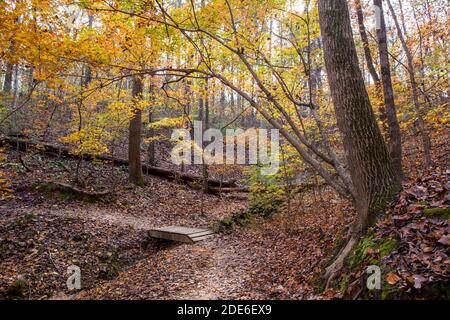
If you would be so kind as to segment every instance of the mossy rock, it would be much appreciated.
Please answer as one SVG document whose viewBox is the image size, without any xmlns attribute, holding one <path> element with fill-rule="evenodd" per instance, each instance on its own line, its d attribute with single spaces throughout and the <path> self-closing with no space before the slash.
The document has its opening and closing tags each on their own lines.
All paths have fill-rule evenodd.
<svg viewBox="0 0 450 320">
<path fill-rule="evenodd" d="M 450 217 L 450 208 L 426 208 L 428 209 L 424 209 L 424 215 L 429 218 L 436 217 L 444 219 L 449 219 Z"/>
</svg>

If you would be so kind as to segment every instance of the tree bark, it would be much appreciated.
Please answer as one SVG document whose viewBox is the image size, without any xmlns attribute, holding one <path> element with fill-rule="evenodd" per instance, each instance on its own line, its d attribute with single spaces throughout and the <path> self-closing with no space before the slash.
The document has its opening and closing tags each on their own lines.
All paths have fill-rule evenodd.
<svg viewBox="0 0 450 320">
<path fill-rule="evenodd" d="M 129 142 L 128 149 L 129 171 L 129 179 L 131 183 L 142 186 L 144 184 L 141 160 L 140 154 L 141 144 L 142 116 L 142 111 L 139 107 L 134 109 L 134 117 L 130 120 L 129 129 Z M 141 99 L 143 91 L 143 81 L 141 76 L 133 76 L 132 96 L 134 100 L 133 105 Z"/>
<path fill-rule="evenodd" d="M 356 10 L 358 22 L 359 31 L 361 39 L 364 49 L 364 54 L 368 69 L 369 72 L 373 80 L 376 85 L 380 85 L 380 79 L 376 70 L 374 64 L 369 45 L 369 41 L 364 23 L 364 17 L 362 9 L 361 0 L 355 0 Z"/>
<path fill-rule="evenodd" d="M 360 0 L 355 0 L 356 10 L 358 22 L 360 36 L 363 44 L 364 50 L 364 54 L 368 69 L 371 76 L 374 82 L 377 96 L 381 97 L 383 93 L 382 94 L 381 83 L 380 78 L 376 70 L 370 49 L 369 44 L 368 38 L 366 30 L 364 23 L 364 17 Z M 387 120 L 386 108 L 384 104 L 378 105 L 378 110 L 380 114 L 380 121 L 381 119 L 383 133 L 389 132 Z"/>
<path fill-rule="evenodd" d="M 154 98 L 155 90 L 154 91 L 155 86 L 153 76 L 150 80 L 149 91 L 150 96 L 150 100 L 152 103 L 148 111 L 148 123 L 149 127 L 148 130 L 148 138 L 152 139 L 155 135 L 155 131 L 153 127 L 151 127 L 151 125 L 154 119 L 153 111 L 155 100 Z M 148 143 L 148 147 L 147 151 L 148 155 L 148 165 L 153 166 L 157 165 L 156 164 L 155 143 L 153 140 Z"/>
<path fill-rule="evenodd" d="M 319 0 L 318 4 L 320 25 L 323 42 L 324 56 L 330 90 L 337 119 L 337 124 L 341 132 L 348 166 L 355 193 L 354 202 L 357 213 L 357 220 L 352 229 L 352 238 L 341 253 L 327 269 L 326 276 L 329 281 L 342 267 L 343 260 L 355 243 L 357 238 L 363 233 L 370 223 L 371 217 L 383 210 L 387 202 L 391 200 L 399 189 L 399 184 L 395 176 L 388 150 L 376 122 L 362 74 L 358 64 L 358 59 L 352 32 L 348 7 L 346 0 Z"/>
<path fill-rule="evenodd" d="M 148 156 L 148 163 L 151 167 L 156 165 L 155 148 L 155 142 L 151 140 L 148 144 L 148 150 L 147 148 Z M 149 123 L 147 124 L 151 125 L 153 122 L 153 112 L 151 108 L 150 108 L 148 112 L 148 117 Z M 155 134 L 155 132 L 154 128 L 150 127 L 148 130 L 148 137 L 150 138 L 154 138 Z"/>
<path fill-rule="evenodd" d="M 198 116 L 198 120 L 202 122 L 202 137 L 207 128 L 209 120 L 209 105 L 208 98 L 206 93 L 208 90 L 208 83 L 206 83 L 204 89 L 205 92 L 200 92 Z M 208 193 L 208 182 L 207 184 L 208 176 L 208 168 L 204 158 L 204 149 L 206 145 L 204 141 L 202 147 L 201 145 L 202 151 L 202 178 L 203 176 L 202 185 L 202 189 L 204 193 Z"/>
<path fill-rule="evenodd" d="M 381 76 L 382 80 L 385 105 L 389 131 L 389 149 L 395 172 L 399 179 L 403 179 L 402 158 L 401 131 L 397 117 L 391 75 L 388 48 L 387 43 L 386 26 L 384 17 L 384 13 L 381 0 L 374 0 L 374 5 L 379 7 L 380 11 L 380 29 L 377 30 L 377 37 L 381 69 Z"/>
<path fill-rule="evenodd" d="M 87 87 L 92 80 L 92 72 L 91 67 L 87 64 L 83 66 L 83 73 L 81 82 L 83 87 Z M 89 15 L 88 18 L 88 26 L 91 30 L 93 24 L 94 18 L 92 15 Z"/>
<path fill-rule="evenodd" d="M 16 110 L 18 105 L 19 95 L 19 66 L 20 65 L 17 64 L 13 65 L 13 84 L 12 88 L 13 92 L 13 98 L 11 108 L 11 110 Z M 14 112 L 11 118 L 12 128 L 15 133 L 21 130 L 18 128 L 17 117 L 17 112 Z"/>
<path fill-rule="evenodd" d="M 3 87 L 3 92 L 5 95 L 9 95 L 10 94 L 12 89 L 13 71 L 13 64 L 7 62 L 6 67 L 6 72 Z"/>
<path fill-rule="evenodd" d="M 417 123 L 423 146 L 425 167 L 429 167 L 432 163 L 431 156 L 431 142 L 429 137 L 426 131 L 426 127 L 421 108 L 420 104 L 417 84 L 415 76 L 415 72 L 413 62 L 413 57 L 402 32 L 400 26 L 398 19 L 390 0 L 387 0 L 387 3 L 396 27 L 398 36 L 407 59 L 407 69 L 410 81 L 411 88 L 412 92 L 413 104 L 417 119 L 416 123 Z"/>
<path fill-rule="evenodd" d="M 208 94 L 209 88 L 209 82 L 207 78 L 205 82 L 204 107 L 202 121 L 202 126 L 204 131 L 208 130 L 209 126 L 209 98 Z M 203 160 L 203 164 L 202 171 L 203 179 L 202 188 L 204 193 L 208 193 L 208 176 L 209 176 L 207 164 Z M 204 150 L 207 144 L 203 141 L 203 144 L 202 148 L 204 152 Z"/>
</svg>

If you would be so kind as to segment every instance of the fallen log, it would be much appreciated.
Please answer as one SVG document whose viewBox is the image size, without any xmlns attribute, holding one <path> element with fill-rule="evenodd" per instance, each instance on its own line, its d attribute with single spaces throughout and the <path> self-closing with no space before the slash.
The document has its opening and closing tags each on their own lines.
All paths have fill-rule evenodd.
<svg viewBox="0 0 450 320">
<path fill-rule="evenodd" d="M 10 137 L 2 137 L 0 140 L 0 145 L 8 144 L 21 151 L 26 151 L 30 147 L 38 149 L 41 153 L 52 154 L 72 158 L 78 158 L 81 156 L 79 155 L 71 153 L 70 149 L 68 148 L 44 142 L 37 142 L 25 139 Z M 164 168 L 151 166 L 144 164 L 142 165 L 143 173 L 161 177 L 170 180 L 181 181 L 189 183 L 201 183 L 203 178 L 192 174 L 179 172 Z M 117 158 L 106 155 L 97 155 L 97 156 L 86 154 L 82 156 L 84 160 L 96 160 L 107 161 L 119 166 L 128 166 L 128 159 Z M 216 187 L 233 188 L 237 187 L 235 180 L 223 181 L 212 179 L 208 179 L 208 185 L 211 187 Z"/>
<path fill-rule="evenodd" d="M 48 186 L 54 189 L 61 191 L 69 192 L 80 196 L 95 197 L 95 198 L 99 197 L 103 197 L 108 195 L 112 193 L 113 192 L 109 190 L 99 191 L 92 191 L 78 188 L 78 187 L 63 183 L 59 182 L 49 181 L 45 181 L 43 184 Z"/>
<path fill-rule="evenodd" d="M 249 188 L 247 187 L 237 187 L 229 188 L 213 187 L 209 187 L 208 190 L 208 192 L 212 194 L 227 193 L 247 193 L 249 192 Z"/>
</svg>

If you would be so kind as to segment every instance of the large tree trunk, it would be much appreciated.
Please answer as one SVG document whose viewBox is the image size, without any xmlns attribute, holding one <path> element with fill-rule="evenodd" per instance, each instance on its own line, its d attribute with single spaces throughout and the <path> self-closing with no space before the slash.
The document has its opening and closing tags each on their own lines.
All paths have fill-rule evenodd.
<svg viewBox="0 0 450 320">
<path fill-rule="evenodd" d="M 134 108 L 134 117 L 130 120 L 129 129 L 129 143 L 128 148 L 129 170 L 129 178 L 130 182 L 139 185 L 144 185 L 141 160 L 140 154 L 141 144 L 142 110 L 139 108 Z M 141 76 L 133 76 L 132 96 L 134 100 L 133 103 L 141 99 L 143 91 L 143 82 Z"/>
<path fill-rule="evenodd" d="M 419 130 L 423 146 L 425 167 L 429 167 L 432 163 L 431 156 L 431 142 L 429 137 L 426 131 L 426 127 L 421 108 L 420 104 L 417 84 L 415 76 L 415 71 L 413 63 L 413 57 L 409 48 L 406 42 L 399 23 L 395 12 L 390 1 L 386 0 L 397 30 L 398 36 L 407 59 L 407 69 L 410 81 L 411 88 L 412 92 L 413 104 L 414 108 L 417 118 L 416 122 Z"/>
<path fill-rule="evenodd" d="M 377 124 L 364 83 L 363 77 L 358 64 L 358 60 L 352 32 L 347 2 L 343 0 L 319 0 L 318 4 L 320 25 L 323 42 L 324 56 L 330 90 L 337 119 L 337 124 L 342 134 L 347 163 L 355 192 L 354 204 L 358 214 L 357 219 L 352 230 L 352 237 L 341 253 L 327 269 L 326 275 L 329 280 L 341 269 L 344 259 L 369 224 L 370 218 L 382 210 L 399 189 L 399 184 L 395 176 L 390 156 Z"/>
<path fill-rule="evenodd" d="M 396 109 L 394 98 L 394 94 L 391 77 L 388 48 L 387 44 L 386 27 L 381 0 L 374 0 L 374 5 L 380 7 L 380 29 L 377 30 L 377 38 L 379 51 L 381 70 L 381 74 L 384 96 L 384 104 L 385 102 L 389 131 L 389 149 L 395 172 L 398 176 L 399 180 L 403 178 L 402 161 L 402 156 L 401 133 L 399 123 L 397 118 Z"/>
</svg>

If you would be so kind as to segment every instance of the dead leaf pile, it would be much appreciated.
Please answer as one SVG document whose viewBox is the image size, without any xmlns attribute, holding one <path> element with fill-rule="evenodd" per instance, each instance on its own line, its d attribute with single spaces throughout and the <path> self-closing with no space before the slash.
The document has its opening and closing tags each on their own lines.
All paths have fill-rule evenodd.
<svg viewBox="0 0 450 320">
<path fill-rule="evenodd" d="M 407 292 L 417 294 L 418 290 L 425 286 L 435 283 L 449 283 L 450 279 L 450 220 L 448 216 L 450 201 L 450 171 L 438 168 L 431 173 L 406 184 L 395 205 L 391 206 L 388 212 L 389 216 L 377 224 L 376 237 L 390 237 L 398 240 L 397 248 L 383 259 L 383 263 L 389 265 L 391 269 L 395 271 L 396 277 L 391 278 L 391 284 L 395 284 L 398 288 Z"/>
</svg>

